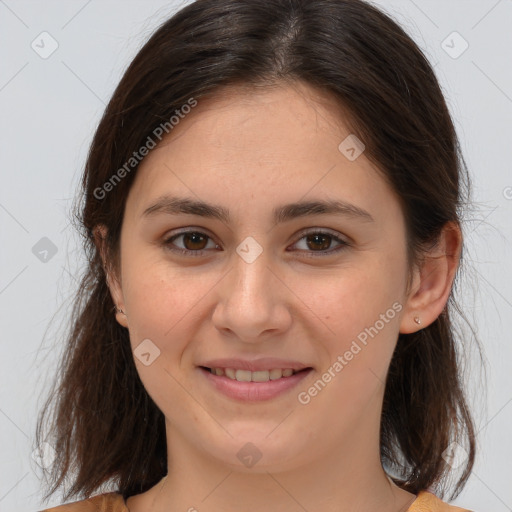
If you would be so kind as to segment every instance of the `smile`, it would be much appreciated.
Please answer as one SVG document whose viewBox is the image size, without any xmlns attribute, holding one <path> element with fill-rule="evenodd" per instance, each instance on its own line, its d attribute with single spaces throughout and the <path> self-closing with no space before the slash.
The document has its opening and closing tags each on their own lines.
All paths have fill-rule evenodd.
<svg viewBox="0 0 512 512">
<path fill-rule="evenodd" d="M 230 398 L 241 401 L 259 401 L 272 399 L 289 391 L 310 374 L 313 368 L 305 368 L 301 370 L 294 370 L 289 368 L 253 371 L 230 368 L 210 368 L 202 366 L 198 368 L 205 377 L 211 386 L 217 391 Z"/>
<path fill-rule="evenodd" d="M 268 370 L 254 371 L 252 372 L 248 370 L 229 368 L 208 368 L 212 373 L 218 376 L 224 375 L 230 379 L 242 382 L 266 382 L 270 380 L 276 380 L 284 377 L 288 377 L 299 372 L 290 368 L 284 369 L 279 369 L 279 368 Z"/>
</svg>

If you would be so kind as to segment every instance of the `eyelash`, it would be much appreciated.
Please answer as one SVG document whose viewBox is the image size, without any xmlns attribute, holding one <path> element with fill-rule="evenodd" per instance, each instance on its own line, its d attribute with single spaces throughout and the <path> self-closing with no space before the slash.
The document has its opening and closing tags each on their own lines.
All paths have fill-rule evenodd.
<svg viewBox="0 0 512 512">
<path fill-rule="evenodd" d="M 297 243 L 307 236 L 312 235 L 324 235 L 329 237 L 340 244 L 337 248 L 326 251 L 304 251 L 307 258 L 308 257 L 314 257 L 312 258 L 327 256 L 337 253 L 352 245 L 331 232 L 323 230 L 317 230 L 315 231 L 304 231 L 300 233 L 299 238 L 293 245 Z M 212 237 L 198 230 L 189 230 L 187 231 L 183 231 L 166 238 L 163 243 L 166 249 L 176 253 L 188 256 L 197 257 L 202 256 L 206 250 L 204 249 L 195 251 L 173 247 L 170 246 L 174 240 L 181 236 L 189 234 L 197 234 L 206 236 L 209 239 L 213 241 Z"/>
</svg>

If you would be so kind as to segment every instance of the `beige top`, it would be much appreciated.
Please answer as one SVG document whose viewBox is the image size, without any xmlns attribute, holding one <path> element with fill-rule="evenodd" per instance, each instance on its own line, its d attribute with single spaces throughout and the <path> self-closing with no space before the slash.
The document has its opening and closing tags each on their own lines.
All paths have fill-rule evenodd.
<svg viewBox="0 0 512 512">
<path fill-rule="evenodd" d="M 62 505 L 41 511 L 42 512 L 129 512 L 125 502 L 121 494 L 114 492 L 110 492 L 72 503 Z M 421 491 L 415 500 L 406 512 L 472 512 L 467 510 L 447 504 L 428 491 Z"/>
</svg>

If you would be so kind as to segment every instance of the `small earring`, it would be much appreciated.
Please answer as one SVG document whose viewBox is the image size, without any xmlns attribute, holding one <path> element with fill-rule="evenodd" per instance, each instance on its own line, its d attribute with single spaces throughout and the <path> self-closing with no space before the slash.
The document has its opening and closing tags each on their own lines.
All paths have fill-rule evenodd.
<svg viewBox="0 0 512 512">
<path fill-rule="evenodd" d="M 421 319 L 417 316 L 415 316 L 414 319 L 415 323 L 418 323 L 416 324 L 421 325 Z"/>
<path fill-rule="evenodd" d="M 115 311 L 117 312 L 125 315 L 125 312 L 121 309 L 117 307 L 117 304 L 114 308 Z"/>
</svg>

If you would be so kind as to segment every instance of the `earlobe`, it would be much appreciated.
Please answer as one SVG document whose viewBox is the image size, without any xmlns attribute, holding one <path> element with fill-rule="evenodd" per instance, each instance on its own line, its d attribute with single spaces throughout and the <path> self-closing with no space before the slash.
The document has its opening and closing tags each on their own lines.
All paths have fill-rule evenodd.
<svg viewBox="0 0 512 512">
<path fill-rule="evenodd" d="M 116 306 L 114 306 L 114 310 L 116 313 L 116 319 L 120 325 L 127 328 L 128 324 L 126 314 L 122 309 Z"/>
<path fill-rule="evenodd" d="M 107 229 L 105 225 L 97 225 L 93 231 L 95 244 L 100 254 L 108 288 L 109 288 L 112 299 L 115 305 L 112 311 L 113 315 L 115 313 L 117 322 L 124 327 L 128 327 L 127 318 L 124 308 L 124 300 L 121 286 L 117 278 L 110 269 L 110 266 L 106 255 L 105 244 Z"/>
<path fill-rule="evenodd" d="M 434 322 L 444 309 L 451 293 L 454 278 L 459 264 L 462 245 L 462 236 L 459 225 L 449 221 L 444 227 L 440 235 L 436 246 L 425 253 L 420 267 L 415 270 L 413 283 L 400 324 L 400 333 L 407 334 L 416 332 Z"/>
</svg>

